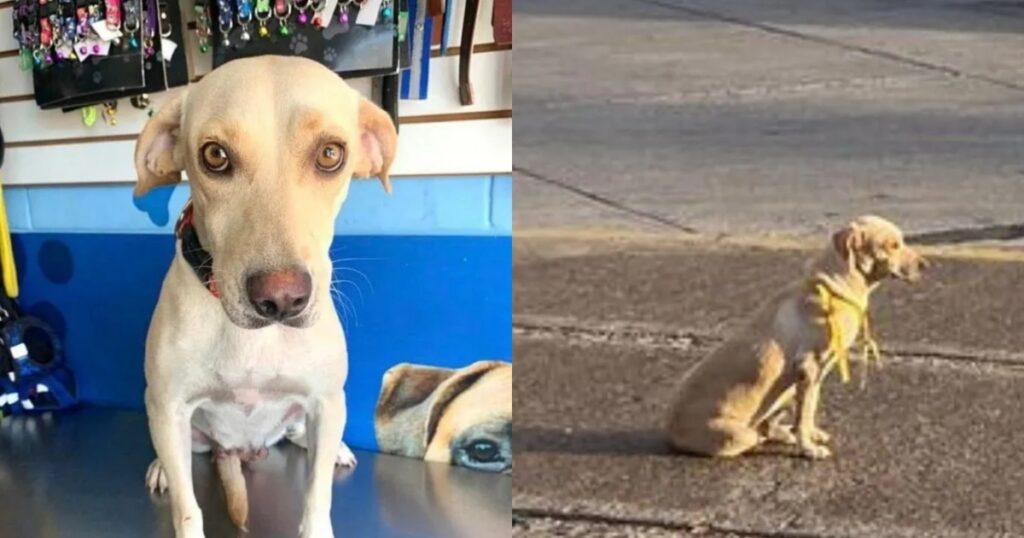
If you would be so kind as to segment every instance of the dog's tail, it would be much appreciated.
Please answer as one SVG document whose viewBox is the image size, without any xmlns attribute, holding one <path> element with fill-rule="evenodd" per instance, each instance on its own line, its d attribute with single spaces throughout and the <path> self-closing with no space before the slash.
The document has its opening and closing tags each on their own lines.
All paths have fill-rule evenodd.
<svg viewBox="0 0 1024 538">
<path fill-rule="evenodd" d="M 246 526 L 248 513 L 248 503 L 246 486 L 241 467 L 241 461 L 238 454 L 226 453 L 217 456 L 217 467 L 225 492 L 229 517 L 233 524 L 241 530 L 247 532 Z"/>
</svg>

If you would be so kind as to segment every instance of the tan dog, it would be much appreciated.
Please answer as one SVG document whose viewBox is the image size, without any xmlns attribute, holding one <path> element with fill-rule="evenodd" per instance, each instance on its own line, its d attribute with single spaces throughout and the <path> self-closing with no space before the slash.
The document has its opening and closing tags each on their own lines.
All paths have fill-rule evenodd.
<svg viewBox="0 0 1024 538">
<path fill-rule="evenodd" d="M 385 372 L 375 415 L 375 432 L 381 452 L 447 463 L 492 472 L 512 472 L 511 428 L 512 410 L 512 365 L 499 361 L 480 361 L 459 370 L 400 364 Z"/>
<path fill-rule="evenodd" d="M 248 501 L 240 461 L 266 455 L 266 449 L 284 437 L 308 449 L 312 467 L 299 534 L 307 538 L 332 538 L 330 514 L 334 464 L 355 465 L 355 458 L 340 440 L 347 416 L 343 388 L 348 373 L 345 337 L 331 297 L 332 263 L 328 253 L 337 215 L 349 189 L 351 177 L 377 175 L 390 191 L 387 173 L 395 154 L 396 132 L 389 116 L 321 65 L 305 59 L 268 56 L 232 61 L 217 69 L 167 104 L 148 122 L 137 143 L 135 161 L 138 176 L 137 196 L 155 187 L 178 182 L 184 169 L 191 182 L 192 208 L 183 215 L 176 252 L 163 286 L 146 342 L 146 406 L 156 457 L 146 479 L 152 490 L 169 489 L 175 533 L 178 538 L 203 537 L 203 519 L 193 490 L 191 452 L 215 451 L 232 521 L 244 529 Z"/>
<path fill-rule="evenodd" d="M 822 382 L 834 366 L 846 366 L 841 362 L 865 325 L 869 296 L 881 281 L 893 277 L 914 282 L 927 264 L 920 255 L 903 243 L 902 232 L 893 224 L 878 217 L 863 215 L 835 234 L 825 254 L 813 264 L 810 276 L 782 291 L 756 313 L 747 327 L 693 367 L 684 378 L 670 412 L 667 429 L 669 441 L 677 450 L 704 455 L 726 457 L 737 456 L 769 440 L 798 445 L 804 456 L 823 459 L 832 453 L 825 445 L 830 437 L 814 424 Z M 795 426 L 783 426 L 780 421 L 795 404 Z"/>
</svg>

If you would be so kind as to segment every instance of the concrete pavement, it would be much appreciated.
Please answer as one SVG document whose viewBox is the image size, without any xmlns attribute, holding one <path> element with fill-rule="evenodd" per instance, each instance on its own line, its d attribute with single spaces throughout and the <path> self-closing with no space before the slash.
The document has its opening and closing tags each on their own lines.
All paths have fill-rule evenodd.
<svg viewBox="0 0 1024 538">
<path fill-rule="evenodd" d="M 939 258 L 937 267 L 918 287 L 892 283 L 878 292 L 872 307 L 886 367 L 870 373 L 865 389 L 832 381 L 826 386 L 823 425 L 835 435 L 835 459 L 810 463 L 782 449 L 725 463 L 669 453 L 657 429 L 673 388 L 683 371 L 729 333 L 739 319 L 778 285 L 795 277 L 813 251 L 660 238 L 517 238 L 515 249 L 515 410 L 516 464 L 513 501 L 517 535 L 702 536 L 936 536 L 967 537 L 1024 535 L 1024 498 L 1018 494 L 1024 477 L 1024 433 L 1016 426 L 1024 421 L 1024 360 L 1019 329 L 1024 313 L 1015 291 L 1024 274 L 1024 263 L 1012 252 L 997 260 Z"/>
<path fill-rule="evenodd" d="M 515 225 L 523 229 L 543 227 L 602 227 L 697 231 L 708 234 L 815 234 L 831 228 L 856 213 L 875 212 L 891 217 L 912 232 L 976 232 L 971 237 L 1021 236 L 1019 202 L 1024 199 L 1024 165 L 1019 156 L 1024 143 L 1024 93 L 1024 10 L 1018 2 L 841 0 L 826 2 L 771 0 L 760 2 L 692 0 L 525 0 L 516 4 L 515 145 L 516 150 Z"/>
<path fill-rule="evenodd" d="M 542 537 L 557 536 L 579 538 L 598 535 L 608 537 L 653 538 L 738 538 L 743 535 L 733 533 L 724 533 L 713 531 L 709 529 L 685 530 L 654 525 L 639 525 L 616 523 L 605 523 L 586 520 L 580 520 L 545 518 L 533 518 L 525 519 L 521 518 L 517 520 L 517 534 L 526 537 Z"/>
</svg>

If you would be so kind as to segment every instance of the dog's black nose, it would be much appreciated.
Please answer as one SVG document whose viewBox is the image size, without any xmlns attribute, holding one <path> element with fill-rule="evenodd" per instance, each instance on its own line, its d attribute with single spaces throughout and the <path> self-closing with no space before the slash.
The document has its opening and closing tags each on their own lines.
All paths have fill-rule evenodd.
<svg viewBox="0 0 1024 538">
<path fill-rule="evenodd" d="M 248 277 L 246 283 L 247 292 L 250 302 L 260 316 L 267 319 L 280 321 L 292 318 L 300 314 L 304 310 L 310 299 L 312 284 L 310 273 L 301 270 L 290 269 L 277 271 L 257 273 Z"/>
</svg>

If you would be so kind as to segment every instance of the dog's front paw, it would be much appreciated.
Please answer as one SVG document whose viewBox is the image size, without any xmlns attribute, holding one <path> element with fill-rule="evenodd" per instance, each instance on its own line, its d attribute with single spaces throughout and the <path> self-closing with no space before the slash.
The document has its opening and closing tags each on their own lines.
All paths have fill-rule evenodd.
<svg viewBox="0 0 1024 538">
<path fill-rule="evenodd" d="M 300 538 L 334 538 L 332 524 L 328 513 L 321 517 L 310 517 L 304 518 L 299 530 Z"/>
<path fill-rule="evenodd" d="M 185 517 L 175 526 L 175 538 L 205 538 L 203 527 L 203 521 L 201 515 L 197 515 Z"/>
<path fill-rule="evenodd" d="M 792 426 L 781 424 L 773 424 L 768 427 L 766 435 L 766 439 L 772 442 L 789 445 L 795 445 L 799 443 L 796 435 L 793 432 Z"/>
<path fill-rule="evenodd" d="M 343 442 L 342 442 L 338 450 L 336 457 L 336 465 L 347 468 L 354 468 L 357 463 L 356 457 L 349 447 Z"/>
<path fill-rule="evenodd" d="M 801 455 L 810 459 L 820 460 L 821 459 L 826 459 L 832 456 L 831 450 L 827 447 L 823 445 L 811 442 L 812 443 L 802 443 L 800 447 Z"/>
<path fill-rule="evenodd" d="M 151 493 L 162 494 L 168 489 L 167 475 L 159 459 L 155 459 L 150 465 L 146 474 L 146 485 Z"/>
<path fill-rule="evenodd" d="M 831 435 L 822 429 L 818 428 L 814 428 L 811 432 L 811 440 L 817 443 L 822 443 L 822 444 L 830 442 L 831 438 Z"/>
</svg>

